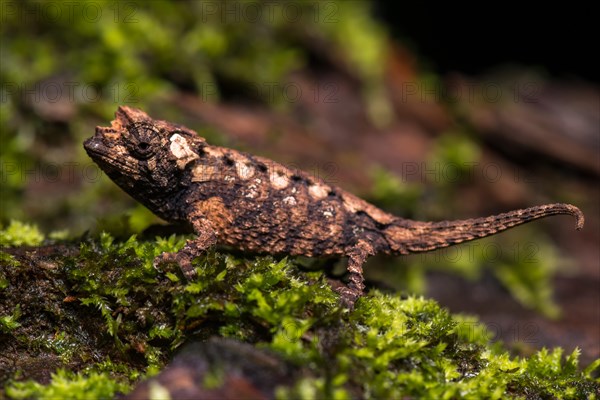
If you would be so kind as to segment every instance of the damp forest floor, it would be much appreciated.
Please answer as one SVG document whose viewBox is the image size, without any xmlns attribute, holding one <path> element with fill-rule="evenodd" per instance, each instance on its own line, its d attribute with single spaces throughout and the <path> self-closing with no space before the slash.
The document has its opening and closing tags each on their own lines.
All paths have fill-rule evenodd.
<svg viewBox="0 0 600 400">
<path fill-rule="evenodd" d="M 75 242 L 46 239 L 33 227 L 20 225 L 21 233 L 13 225 L 10 240 L 42 244 L 5 247 L 0 255 L 0 368 L 4 394 L 10 398 L 53 398 L 80 392 L 94 398 L 107 398 L 129 394 L 151 393 L 158 387 L 176 394 L 182 381 L 156 378 L 154 385 L 139 383 L 162 371 L 175 354 L 179 354 L 177 375 L 187 368 L 194 371 L 201 359 L 205 360 L 198 391 L 207 397 L 259 393 L 267 398 L 397 398 L 406 397 L 433 398 L 598 398 L 600 360 L 580 366 L 578 349 L 566 354 L 561 348 L 541 349 L 526 357 L 514 356 L 498 342 L 493 342 L 490 330 L 473 316 L 450 313 L 433 300 L 372 289 L 351 312 L 341 306 L 324 273 L 294 259 L 265 257 L 246 258 L 214 250 L 194 261 L 199 277 L 186 283 L 176 268 L 157 271 L 152 262 L 158 253 L 181 248 L 186 237 L 173 235 L 167 238 L 115 240 L 109 233 Z M 258 374 L 255 369 L 268 368 L 278 371 L 267 378 Z M 210 348 L 194 349 L 189 343 L 210 343 Z"/>
</svg>

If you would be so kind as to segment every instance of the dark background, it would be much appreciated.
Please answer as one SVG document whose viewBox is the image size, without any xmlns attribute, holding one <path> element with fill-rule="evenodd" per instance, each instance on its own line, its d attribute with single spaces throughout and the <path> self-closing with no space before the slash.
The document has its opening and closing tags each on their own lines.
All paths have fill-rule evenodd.
<svg viewBox="0 0 600 400">
<path fill-rule="evenodd" d="M 598 71 L 600 67 L 595 56 L 597 52 L 594 38 L 598 32 L 593 19 L 592 5 L 548 6 L 530 9 L 516 6 L 487 3 L 462 9 L 453 2 L 444 4 L 433 4 L 429 2 L 401 2 L 377 0 L 375 14 L 388 25 L 392 34 L 399 40 L 407 43 L 439 73 L 458 71 L 471 75 L 476 75 L 502 65 L 518 65 L 535 67 L 559 79 L 583 79 L 598 84 Z"/>
</svg>

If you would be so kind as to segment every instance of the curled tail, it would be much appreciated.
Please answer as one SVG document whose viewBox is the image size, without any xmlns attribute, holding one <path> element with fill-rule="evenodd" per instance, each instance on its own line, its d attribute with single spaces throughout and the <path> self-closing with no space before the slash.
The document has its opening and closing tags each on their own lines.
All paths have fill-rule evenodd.
<svg viewBox="0 0 600 400">
<path fill-rule="evenodd" d="M 424 252 L 496 234 L 512 227 L 552 215 L 562 214 L 573 215 L 576 219 L 576 229 L 580 230 L 584 223 L 584 216 L 579 208 L 568 204 L 556 203 L 511 211 L 506 213 L 480 218 L 450 221 L 432 222 L 420 222 L 400 219 L 397 223 L 392 224 L 384 231 L 392 253 L 405 254 L 416 252 Z"/>
</svg>

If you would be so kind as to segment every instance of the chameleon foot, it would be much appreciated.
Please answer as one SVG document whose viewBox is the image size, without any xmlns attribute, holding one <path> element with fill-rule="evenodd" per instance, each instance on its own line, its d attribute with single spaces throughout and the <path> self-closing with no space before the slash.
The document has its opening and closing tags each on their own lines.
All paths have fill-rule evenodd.
<svg viewBox="0 0 600 400">
<path fill-rule="evenodd" d="M 349 287 L 345 286 L 341 286 L 334 289 L 340 296 L 341 305 L 350 310 L 353 310 L 355 303 L 358 298 L 362 296 L 362 291 L 358 291 Z"/>
<path fill-rule="evenodd" d="M 182 251 L 175 253 L 164 252 L 155 258 L 153 264 L 157 270 L 161 270 L 160 266 L 167 264 L 177 264 L 179 267 L 183 275 L 187 280 L 191 280 L 195 278 L 197 274 L 191 262 L 192 258 L 191 256 Z"/>
</svg>

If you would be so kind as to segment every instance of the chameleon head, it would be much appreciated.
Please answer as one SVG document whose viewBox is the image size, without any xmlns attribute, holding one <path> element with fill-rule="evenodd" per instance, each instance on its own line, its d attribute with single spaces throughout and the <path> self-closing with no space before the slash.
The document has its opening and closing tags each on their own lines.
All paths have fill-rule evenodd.
<svg viewBox="0 0 600 400">
<path fill-rule="evenodd" d="M 151 119 L 146 113 L 133 108 L 122 106 L 116 111 L 116 117 L 111 123 L 111 127 L 97 127 L 94 136 L 84 141 L 84 147 L 88 154 L 110 178 L 129 194 L 140 201 L 157 214 L 161 214 L 160 207 L 165 204 L 165 198 L 182 189 L 182 175 L 186 164 L 199 157 L 197 152 L 206 142 L 194 132 L 184 127 L 163 121 Z"/>
</svg>

